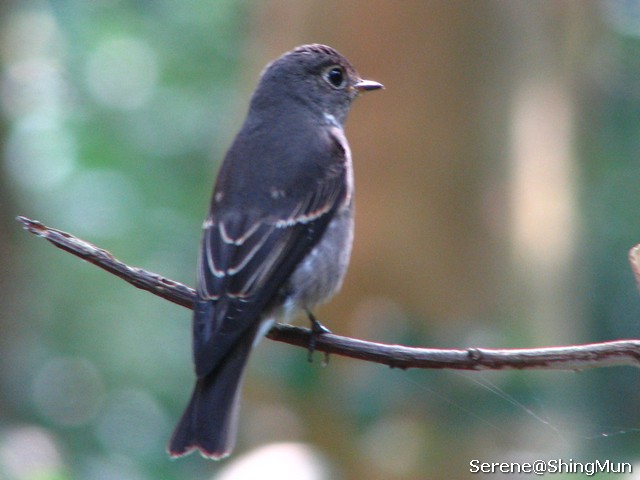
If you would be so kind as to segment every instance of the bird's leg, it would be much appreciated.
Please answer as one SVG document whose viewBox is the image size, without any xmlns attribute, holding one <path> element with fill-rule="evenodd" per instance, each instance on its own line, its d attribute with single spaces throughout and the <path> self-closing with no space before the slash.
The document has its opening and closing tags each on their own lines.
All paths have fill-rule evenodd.
<svg viewBox="0 0 640 480">
<path fill-rule="evenodd" d="M 319 322 L 310 310 L 306 310 L 307 315 L 309 320 L 311 324 L 311 331 L 309 343 L 308 348 L 308 361 L 311 363 L 313 360 L 313 354 L 315 350 L 316 340 L 317 336 L 331 332 L 330 330 Z M 329 359 L 329 354 L 325 352 L 325 357 L 324 364 L 327 364 Z"/>
</svg>

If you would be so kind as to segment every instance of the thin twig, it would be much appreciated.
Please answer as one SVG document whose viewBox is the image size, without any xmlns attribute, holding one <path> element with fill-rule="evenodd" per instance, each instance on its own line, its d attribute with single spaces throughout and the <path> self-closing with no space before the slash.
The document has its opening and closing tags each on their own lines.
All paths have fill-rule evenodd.
<svg viewBox="0 0 640 480">
<path fill-rule="evenodd" d="M 370 342 L 326 333 L 316 337 L 315 350 L 387 365 L 394 368 L 415 368 L 481 370 L 518 369 L 577 370 L 613 366 L 640 366 L 640 340 L 622 340 L 581 345 L 523 349 L 492 349 L 478 348 L 456 349 L 436 349 L 411 347 Z M 18 219 L 28 231 L 47 240 L 57 247 L 81 258 L 121 278 L 136 287 L 148 291 L 169 301 L 191 309 L 196 296 L 195 290 L 182 284 L 137 267 L 132 267 L 114 258 L 110 253 L 68 233 L 48 227 L 37 221 L 19 215 Z M 307 348 L 311 332 L 304 328 L 278 324 L 269 332 L 268 337 L 274 340 Z"/>
</svg>

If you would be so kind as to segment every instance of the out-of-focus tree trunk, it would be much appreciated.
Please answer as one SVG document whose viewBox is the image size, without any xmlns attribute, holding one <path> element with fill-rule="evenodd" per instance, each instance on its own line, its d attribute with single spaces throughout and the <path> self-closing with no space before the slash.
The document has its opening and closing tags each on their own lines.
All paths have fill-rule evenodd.
<svg viewBox="0 0 640 480">
<path fill-rule="evenodd" d="M 578 14 L 569 2 L 551 2 L 439 1 L 375 2 L 330 0 L 301 2 L 281 0 L 267 3 L 257 14 L 251 48 L 257 47 L 255 68 L 297 44 L 312 42 L 329 43 L 347 56 L 364 77 L 385 83 L 386 89 L 358 101 L 346 125 L 356 169 L 356 238 L 350 271 L 341 294 L 323 312 L 329 326 L 346 333 L 367 336 L 357 325 L 331 325 L 332 320 L 346 321 L 372 298 L 390 299 L 421 319 L 418 328 L 462 344 L 482 338 L 482 323 L 488 332 L 502 328 L 493 318 L 509 318 L 509 328 L 525 330 L 523 336 L 537 342 L 577 341 L 579 337 L 566 334 L 573 326 L 572 267 L 576 228 L 571 143 L 572 99 L 569 93 L 575 69 L 571 49 L 590 13 Z M 349 445 L 340 445 L 340 427 L 323 426 L 315 431 L 332 430 L 325 439 L 314 439 L 345 455 L 344 460 L 348 465 Z M 364 465 L 351 465 L 351 478 L 373 478 Z M 493 346 L 521 346 L 502 344 L 500 335 Z"/>
<path fill-rule="evenodd" d="M 486 197 L 481 185 L 486 178 L 489 162 L 500 162 L 496 143 L 479 137 L 478 125 L 496 122 L 496 139 L 504 123 L 504 105 L 499 105 L 490 118 L 482 118 L 484 95 L 480 81 L 499 59 L 500 44 L 490 51 L 481 50 L 487 45 L 481 41 L 495 25 L 496 6 L 488 2 L 465 3 L 465 9 L 455 2 L 322 2 L 293 2 L 272 2 L 256 24 L 262 25 L 257 43 L 264 45 L 264 55 L 259 64 L 298 43 L 316 41 L 330 44 L 350 58 L 362 75 L 384 82 L 386 89 L 358 101 L 347 124 L 347 132 L 352 146 L 356 172 L 357 233 L 353 260 L 343 295 L 335 301 L 336 308 L 349 310 L 367 296 L 384 296 L 400 302 L 419 313 L 433 317 L 466 317 L 492 307 L 496 297 L 494 280 L 499 273 L 494 266 L 495 236 L 489 231 L 493 226 L 486 223 Z M 280 30 L 274 25 L 290 11 L 291 26 Z"/>
</svg>

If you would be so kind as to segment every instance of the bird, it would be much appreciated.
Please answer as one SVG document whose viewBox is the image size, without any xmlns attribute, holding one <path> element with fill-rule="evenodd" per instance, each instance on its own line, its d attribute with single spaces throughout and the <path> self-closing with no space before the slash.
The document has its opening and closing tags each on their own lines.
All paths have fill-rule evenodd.
<svg viewBox="0 0 640 480">
<path fill-rule="evenodd" d="M 362 93 L 383 88 L 379 82 L 362 79 L 349 61 L 335 49 L 319 43 L 300 46 L 284 54 L 265 67 L 250 101 L 246 118 L 220 166 L 202 236 L 197 269 L 197 298 L 193 305 L 192 342 L 196 381 L 191 398 L 169 442 L 168 453 L 176 458 L 198 450 L 203 457 L 219 460 L 230 455 L 236 442 L 240 393 L 245 367 L 251 351 L 277 320 L 287 322 L 298 314 L 307 314 L 316 333 L 326 331 L 311 313 L 315 306 L 326 301 L 340 289 L 348 266 L 353 240 L 354 185 L 351 153 L 343 127 L 353 100 Z"/>
</svg>

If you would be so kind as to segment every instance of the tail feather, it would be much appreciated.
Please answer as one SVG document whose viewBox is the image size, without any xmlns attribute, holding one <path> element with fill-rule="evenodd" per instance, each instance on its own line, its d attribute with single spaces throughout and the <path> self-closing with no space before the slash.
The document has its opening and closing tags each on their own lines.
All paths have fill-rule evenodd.
<svg viewBox="0 0 640 480">
<path fill-rule="evenodd" d="M 168 448 L 169 454 L 173 457 L 183 456 L 198 449 L 203 456 L 214 459 L 220 459 L 229 455 L 235 445 L 240 394 L 244 368 L 253 342 L 253 335 L 246 335 L 212 372 L 197 380 L 191 399 L 172 436 Z"/>
</svg>

